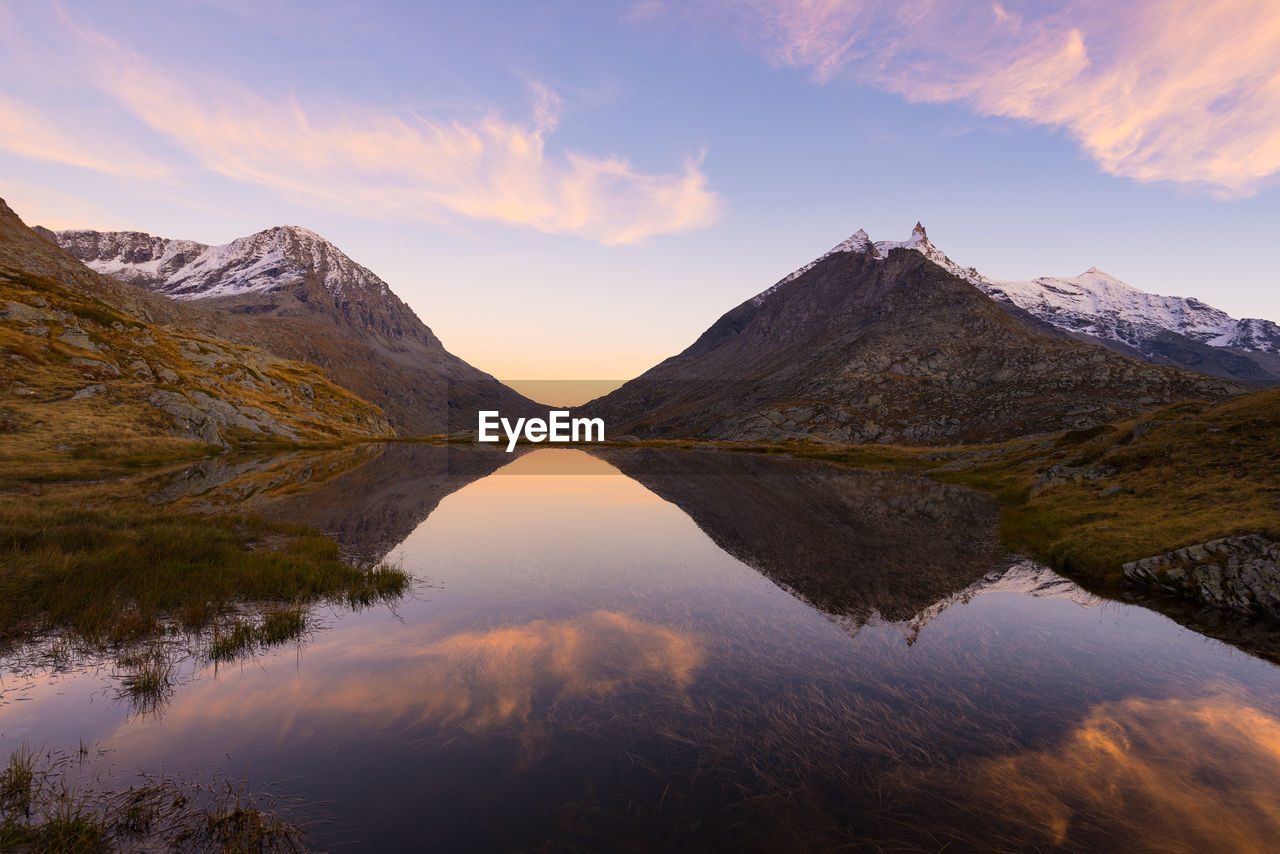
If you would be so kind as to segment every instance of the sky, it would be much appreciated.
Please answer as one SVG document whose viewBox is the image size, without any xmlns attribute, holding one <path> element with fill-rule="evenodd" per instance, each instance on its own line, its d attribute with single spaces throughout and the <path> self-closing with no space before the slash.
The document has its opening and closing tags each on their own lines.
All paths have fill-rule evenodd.
<svg viewBox="0 0 1280 854">
<path fill-rule="evenodd" d="M 981 2 L 910 0 L 737 0 L 428 3 L 237 0 L 0 2 L 0 193 L 27 223 L 56 228 L 130 229 L 217 245 L 277 224 L 310 227 L 387 281 L 454 353 L 504 380 L 626 379 L 683 349 L 722 314 L 863 227 L 877 240 L 903 240 L 918 220 L 952 260 L 999 279 L 1070 276 L 1096 266 L 1145 291 L 1198 298 L 1234 315 L 1280 320 L 1280 5 L 1272 0 Z"/>
</svg>

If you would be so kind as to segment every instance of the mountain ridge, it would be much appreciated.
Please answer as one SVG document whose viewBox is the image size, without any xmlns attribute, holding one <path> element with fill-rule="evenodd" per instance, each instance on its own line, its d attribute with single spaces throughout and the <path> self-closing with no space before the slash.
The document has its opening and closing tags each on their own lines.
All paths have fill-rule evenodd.
<svg viewBox="0 0 1280 854">
<path fill-rule="evenodd" d="M 92 271 L 40 233 L 31 229 L 0 199 L 0 349 L 6 356 L 0 364 L 0 432 L 8 434 L 12 453 L 69 450 L 92 454 L 114 446 L 150 442 L 149 437 L 173 435 L 215 445 L 260 441 L 328 441 L 347 438 L 379 439 L 395 435 L 380 409 L 332 382 L 322 369 L 216 336 L 204 329 L 204 312 L 142 291 Z"/>
<path fill-rule="evenodd" d="M 686 349 L 582 409 L 584 414 L 604 418 L 611 432 L 654 438 L 690 437 L 734 441 L 769 441 L 808 438 L 847 443 L 999 442 L 1017 435 L 1083 429 L 1181 399 L 1219 399 L 1244 390 L 1233 383 L 1173 368 L 1151 365 L 1063 335 L 1051 337 L 921 253 L 923 227 L 914 246 L 875 244 L 860 236 L 727 312 Z"/>
<path fill-rule="evenodd" d="M 382 279 L 315 232 L 296 226 L 275 226 L 218 246 L 170 239 L 141 232 L 41 231 L 92 268 L 119 280 L 186 305 L 197 304 L 217 310 L 210 321 L 213 330 L 232 339 L 257 345 L 288 358 L 311 362 L 331 371 L 339 383 L 381 406 L 403 435 L 427 435 L 474 428 L 479 409 L 497 409 L 517 415 L 531 415 L 543 408 L 446 350 L 437 336 Z"/>
<path fill-rule="evenodd" d="M 1019 309 L 1081 341 L 1101 344 L 1119 352 L 1157 364 L 1177 366 L 1258 386 L 1280 383 L 1280 325 L 1258 317 L 1237 319 L 1193 297 L 1168 297 L 1142 291 L 1094 267 L 1075 277 L 1046 276 L 1023 281 L 993 279 L 953 261 L 930 241 L 924 226 L 918 221 L 906 241 L 873 241 L 862 228 L 817 259 L 797 269 L 755 298 L 763 297 L 812 268 L 817 262 L 840 252 L 867 252 L 882 259 L 894 248 L 911 249 L 973 285 L 1004 306 Z"/>
</svg>

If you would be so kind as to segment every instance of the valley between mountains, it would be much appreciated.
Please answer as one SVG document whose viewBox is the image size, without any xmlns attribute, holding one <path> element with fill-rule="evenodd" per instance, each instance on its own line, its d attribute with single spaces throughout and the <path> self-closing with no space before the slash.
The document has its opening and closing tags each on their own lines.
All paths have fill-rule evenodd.
<svg viewBox="0 0 1280 854">
<path fill-rule="evenodd" d="M 862 231 L 720 317 L 692 345 L 574 413 L 604 419 L 607 439 L 622 445 L 695 446 L 816 458 L 860 468 L 904 468 L 1001 496 L 1005 544 L 1100 584 L 1128 583 L 1244 614 L 1280 616 L 1280 393 L 1280 326 L 1263 319 L 1236 319 L 1195 299 L 1147 295 L 1094 268 L 1076 277 L 999 282 L 950 260 L 918 224 L 905 241 L 874 241 Z M 388 284 L 319 235 L 297 226 L 274 227 L 220 246 L 133 232 L 31 229 L 0 202 L 0 465 L 10 494 L 43 489 L 39 483 L 105 477 L 126 467 L 208 455 L 235 447 L 323 445 L 406 439 L 469 443 L 480 409 L 521 417 L 548 410 L 454 355 Z"/>
</svg>

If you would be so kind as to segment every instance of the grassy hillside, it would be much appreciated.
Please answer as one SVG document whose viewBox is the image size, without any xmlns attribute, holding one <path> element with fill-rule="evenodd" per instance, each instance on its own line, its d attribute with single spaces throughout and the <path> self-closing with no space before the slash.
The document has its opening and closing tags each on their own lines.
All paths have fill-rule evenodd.
<svg viewBox="0 0 1280 854">
<path fill-rule="evenodd" d="M 128 458 L 162 459 L 198 453 L 202 447 L 263 442 L 305 443 L 389 436 L 393 433 L 381 410 L 335 384 L 322 369 L 181 327 L 183 316 L 91 271 L 29 230 L 0 201 L 0 467 L 28 467 L 32 477 L 58 470 L 59 461 Z"/>
<path fill-rule="evenodd" d="M 1086 436 L 1064 437 L 1056 451 L 1062 462 L 1007 461 L 976 469 L 979 474 L 1002 474 L 1015 484 L 1015 499 L 1005 511 L 1004 534 L 1007 543 L 1061 569 L 1108 581 L 1118 581 L 1122 563 L 1233 534 L 1258 533 L 1280 541 L 1280 387 L 1248 395 L 1217 405 L 1187 404 L 1169 408 Z"/>
</svg>

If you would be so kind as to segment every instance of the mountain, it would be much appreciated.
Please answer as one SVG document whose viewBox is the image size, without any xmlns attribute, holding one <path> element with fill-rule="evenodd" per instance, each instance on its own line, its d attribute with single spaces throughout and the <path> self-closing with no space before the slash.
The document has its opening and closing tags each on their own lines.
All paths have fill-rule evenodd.
<svg viewBox="0 0 1280 854">
<path fill-rule="evenodd" d="M 1016 307 L 1082 341 L 1096 342 L 1119 352 L 1157 364 L 1173 365 L 1257 386 L 1280 383 L 1280 325 L 1264 319 L 1237 319 L 1196 299 L 1147 294 L 1094 267 L 1075 277 L 1043 277 L 1027 281 L 1006 281 L 987 278 L 971 267 L 961 268 L 930 242 L 923 226 L 918 223 L 909 239 L 901 243 L 879 242 L 875 244 L 882 255 L 894 247 L 914 249 L 960 278 L 967 280 L 1005 306 Z"/>
<path fill-rule="evenodd" d="M 382 279 L 312 231 L 288 225 L 268 229 L 220 246 L 163 238 L 140 232 L 46 231 L 42 232 L 94 270 L 178 301 L 213 309 L 210 331 L 266 349 L 283 357 L 310 362 L 329 370 L 340 384 L 382 407 L 401 434 L 424 435 L 474 428 L 478 409 L 497 409 L 508 415 L 529 415 L 544 409 L 446 350 L 434 334 Z"/>
<path fill-rule="evenodd" d="M 604 418 L 610 435 L 630 433 L 642 437 L 696 437 L 723 440 L 771 440 L 814 437 L 839 442 L 992 442 L 1027 434 L 1086 428 L 1182 399 L 1221 399 L 1244 390 L 1237 384 L 1183 370 L 1149 364 L 1092 344 L 1081 342 L 1015 306 L 998 306 L 929 244 L 922 226 L 907 242 L 875 244 L 863 231 L 723 316 L 691 346 L 608 395 L 582 406 L 582 414 Z"/>
<path fill-rule="evenodd" d="M 100 275 L 28 227 L 0 200 L 0 372 L 0 433 L 6 434 L 6 449 L 17 454 L 56 450 L 91 456 L 130 442 L 146 445 L 149 437 L 175 435 L 212 444 L 251 441 L 313 441 L 340 438 L 383 438 L 394 434 L 381 410 L 336 384 L 323 370 L 208 333 L 209 320 L 200 310 L 181 306 Z"/>
<path fill-rule="evenodd" d="M 1195 299 L 1152 295 L 1138 290 L 1093 267 L 1079 276 L 1066 278 L 1045 277 L 1023 282 L 988 280 L 978 286 L 995 299 L 1011 303 L 1056 326 L 1123 352 L 1130 352 L 1153 363 L 1175 365 L 1260 386 L 1280 382 L 1280 327 L 1271 321 L 1259 319 L 1236 319 Z"/>
</svg>

